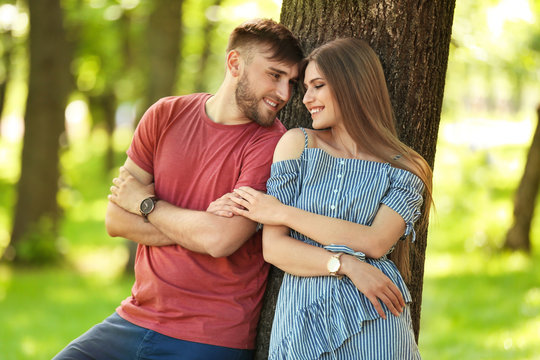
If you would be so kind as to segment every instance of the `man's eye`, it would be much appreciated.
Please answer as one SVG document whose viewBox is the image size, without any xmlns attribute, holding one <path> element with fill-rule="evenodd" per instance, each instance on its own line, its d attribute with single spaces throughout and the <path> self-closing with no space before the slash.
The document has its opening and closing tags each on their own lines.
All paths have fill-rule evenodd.
<svg viewBox="0 0 540 360">
<path fill-rule="evenodd" d="M 280 74 L 275 73 L 271 73 L 270 76 L 274 77 L 276 80 L 280 78 Z"/>
</svg>

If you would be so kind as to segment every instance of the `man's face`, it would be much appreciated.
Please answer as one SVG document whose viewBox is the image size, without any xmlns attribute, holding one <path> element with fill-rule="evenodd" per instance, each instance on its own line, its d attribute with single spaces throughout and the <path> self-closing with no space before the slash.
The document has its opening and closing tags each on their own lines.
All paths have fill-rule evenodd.
<svg viewBox="0 0 540 360">
<path fill-rule="evenodd" d="M 275 61 L 268 59 L 268 53 L 263 53 L 253 50 L 252 58 L 250 62 L 245 65 L 243 73 L 240 76 L 235 93 L 236 101 L 240 111 L 248 118 L 260 125 L 266 127 L 271 126 L 278 113 L 285 105 L 291 96 L 292 88 L 296 83 L 298 75 L 298 66 Z"/>
</svg>

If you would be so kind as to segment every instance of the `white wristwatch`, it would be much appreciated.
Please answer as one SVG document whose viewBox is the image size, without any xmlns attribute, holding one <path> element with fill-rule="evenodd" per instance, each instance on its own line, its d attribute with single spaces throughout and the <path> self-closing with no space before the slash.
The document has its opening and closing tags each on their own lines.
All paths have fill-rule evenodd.
<svg viewBox="0 0 540 360">
<path fill-rule="evenodd" d="M 340 278 L 343 276 L 336 273 L 341 269 L 341 264 L 340 257 L 344 254 L 342 253 L 334 253 L 330 258 L 327 263 L 327 269 L 329 273 L 329 275 Z"/>
</svg>

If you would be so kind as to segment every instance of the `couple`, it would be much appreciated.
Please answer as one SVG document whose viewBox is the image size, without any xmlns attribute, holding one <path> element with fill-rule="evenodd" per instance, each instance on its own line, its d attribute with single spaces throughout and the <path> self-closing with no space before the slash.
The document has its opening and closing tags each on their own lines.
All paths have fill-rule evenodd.
<svg viewBox="0 0 540 360">
<path fill-rule="evenodd" d="M 197 94 L 161 99 L 145 113 L 135 133 L 125 164 L 113 182 L 106 218 L 108 234 L 127 238 L 138 243 L 133 294 L 122 302 L 115 313 L 69 344 L 55 359 L 252 359 L 256 332 L 270 262 L 286 272 L 276 308 L 269 353 L 269 359 L 415 359 L 420 357 L 413 335 L 408 303 L 412 300 L 400 273 L 407 277 L 408 265 L 401 260 L 408 257 L 406 235 L 414 236 L 413 223 L 419 219 L 424 190 L 429 201 L 431 181 L 431 170 L 420 156 L 397 139 L 389 97 L 379 59 L 364 41 L 349 39 L 336 40 L 317 48 L 305 60 L 298 42 L 289 30 L 271 20 L 257 20 L 244 23 L 231 32 L 227 51 L 225 79 L 215 95 Z M 312 116 L 314 130 L 294 129 L 287 132 L 275 116 L 286 103 L 298 79 L 305 90 L 303 101 Z M 257 222 L 265 225 L 262 233 L 256 232 Z"/>
</svg>

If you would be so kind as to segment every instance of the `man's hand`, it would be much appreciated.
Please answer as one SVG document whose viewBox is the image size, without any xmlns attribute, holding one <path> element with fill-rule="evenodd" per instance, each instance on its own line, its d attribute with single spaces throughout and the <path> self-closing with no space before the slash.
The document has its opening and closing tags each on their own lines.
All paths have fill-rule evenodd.
<svg viewBox="0 0 540 360">
<path fill-rule="evenodd" d="M 134 177 L 131 174 L 123 165 L 119 172 L 119 177 L 113 179 L 113 186 L 110 187 L 111 193 L 108 197 L 110 201 L 127 211 L 140 216 L 140 203 L 146 198 L 155 195 L 154 184 L 145 185 L 141 183 Z"/>
<path fill-rule="evenodd" d="M 236 198 L 240 198 L 240 196 L 234 193 L 228 193 L 217 199 L 211 203 L 208 207 L 206 211 L 218 216 L 227 217 L 233 217 L 234 213 L 232 212 L 234 208 L 241 209 L 245 209 L 236 203 L 231 199 Z"/>
</svg>

